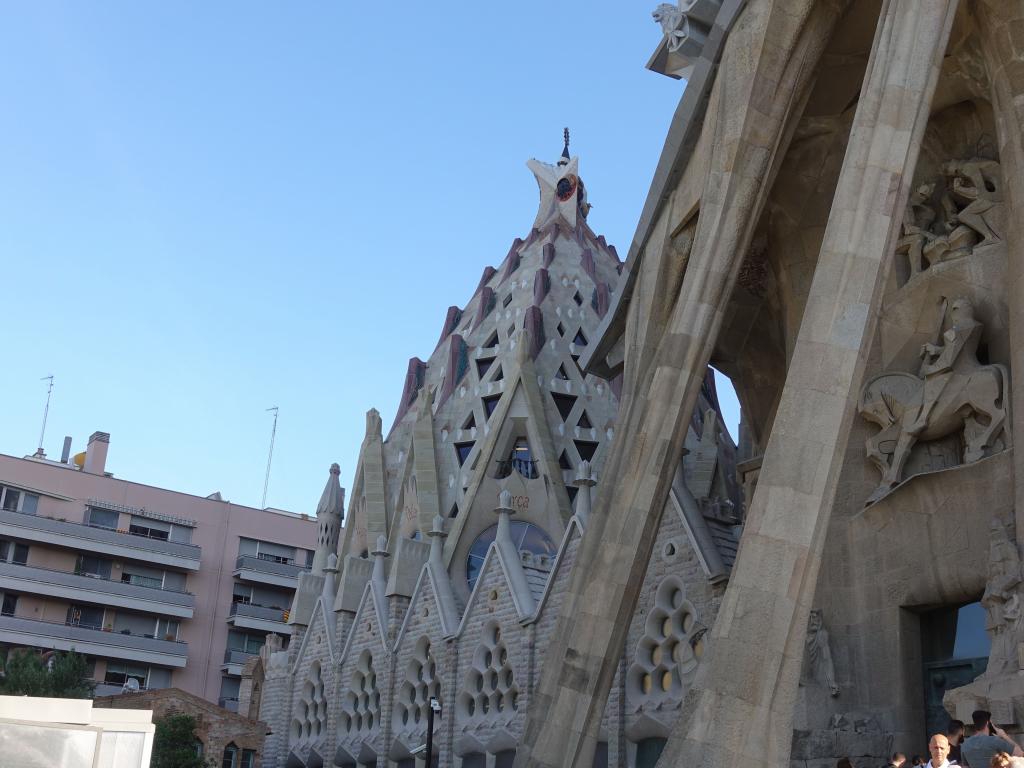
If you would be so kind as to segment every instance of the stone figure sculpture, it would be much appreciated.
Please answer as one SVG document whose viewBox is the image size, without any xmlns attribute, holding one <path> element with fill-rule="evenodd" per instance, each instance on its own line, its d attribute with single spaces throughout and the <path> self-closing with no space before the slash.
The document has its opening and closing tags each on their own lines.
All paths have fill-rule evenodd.
<svg viewBox="0 0 1024 768">
<path fill-rule="evenodd" d="M 993 520 L 991 529 L 988 582 L 981 602 L 986 612 L 986 627 L 991 639 L 991 650 L 985 676 L 990 677 L 1006 673 L 1015 674 L 1020 667 L 1018 648 L 1024 640 L 1024 617 L 1020 595 L 1023 587 L 1020 556 L 1016 543 L 1011 540 L 1000 520 Z"/>
<path fill-rule="evenodd" d="M 808 628 L 805 643 L 805 655 L 803 668 L 802 683 L 807 684 L 820 682 L 826 686 L 833 697 L 838 696 L 840 690 L 836 680 L 835 670 L 830 647 L 830 641 L 828 632 L 824 625 L 821 609 L 812 609 L 809 615 Z"/>
<path fill-rule="evenodd" d="M 879 500 L 901 482 L 904 466 L 915 443 L 921 440 L 936 440 L 962 431 L 965 445 L 963 463 L 973 463 L 990 454 L 998 437 L 1008 448 L 1009 432 L 1004 428 L 1008 420 L 1009 403 L 1006 394 L 1009 373 L 1003 365 L 983 365 L 978 361 L 976 351 L 983 329 L 969 300 L 962 297 L 954 300 L 947 310 L 945 300 L 942 306 L 943 324 L 949 327 L 932 343 L 926 343 L 921 350 L 922 363 L 917 376 L 900 372 L 884 373 L 869 380 L 863 388 L 859 402 L 859 413 L 865 419 L 881 427 L 881 431 L 866 441 L 867 456 L 879 469 L 882 475 L 881 483 L 868 499 L 868 503 Z"/>
<path fill-rule="evenodd" d="M 932 182 L 920 185 L 912 192 L 904 213 L 901 236 L 895 251 L 907 255 L 911 276 L 918 274 L 932 265 L 969 255 L 975 247 L 998 241 L 1003 197 L 999 163 L 990 159 L 951 160 L 943 164 L 941 177 Z"/>
</svg>

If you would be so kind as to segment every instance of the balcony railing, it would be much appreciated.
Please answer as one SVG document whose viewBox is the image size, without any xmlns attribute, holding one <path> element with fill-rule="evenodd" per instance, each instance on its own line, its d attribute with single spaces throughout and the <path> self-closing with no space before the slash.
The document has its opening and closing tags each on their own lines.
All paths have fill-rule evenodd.
<svg viewBox="0 0 1024 768">
<path fill-rule="evenodd" d="M 195 545 L 169 541 L 98 526 L 7 510 L 0 510 L 0 531 L 19 538 L 70 547 L 195 570 L 199 568 L 201 549 Z"/>
<path fill-rule="evenodd" d="M 238 698 L 230 697 L 220 697 L 218 701 L 219 706 L 237 714 L 239 702 Z"/>
<path fill-rule="evenodd" d="M 192 618 L 195 601 L 195 596 L 187 592 L 128 583 L 86 574 L 79 574 L 27 565 L 0 562 L 0 588 L 67 599 L 73 602 L 89 602 L 186 618 Z"/>
<path fill-rule="evenodd" d="M 310 570 L 309 566 L 299 565 L 293 562 L 283 562 L 262 558 L 256 555 L 241 555 L 236 559 L 235 575 L 246 580 L 268 583 L 284 586 L 294 587 L 299 574 Z"/>
<path fill-rule="evenodd" d="M 256 652 L 249 652 L 242 650 L 228 648 L 225 652 L 224 657 L 224 664 L 237 664 L 241 665 L 245 663 L 251 658 L 259 654 Z"/>
<path fill-rule="evenodd" d="M 539 477 L 536 461 L 516 458 L 495 461 L 497 465 L 494 477 L 497 479 L 502 479 L 510 476 L 514 470 L 527 479 L 535 479 Z"/>
<path fill-rule="evenodd" d="M 165 666 L 184 667 L 187 659 L 188 644 L 184 642 L 160 639 L 150 636 L 107 631 L 96 628 L 6 615 L 0 615 L 0 642 L 64 650 L 74 649 L 83 654 L 160 664 Z"/>
<path fill-rule="evenodd" d="M 232 604 L 229 614 L 230 617 L 245 617 L 265 621 L 287 623 L 288 609 L 277 607 L 270 607 L 249 603 L 241 603 L 237 602 Z"/>
</svg>

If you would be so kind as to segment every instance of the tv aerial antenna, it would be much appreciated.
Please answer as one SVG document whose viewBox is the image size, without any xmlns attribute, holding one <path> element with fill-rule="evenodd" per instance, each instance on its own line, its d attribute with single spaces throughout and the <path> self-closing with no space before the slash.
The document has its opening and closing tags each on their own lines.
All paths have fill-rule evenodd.
<svg viewBox="0 0 1024 768">
<path fill-rule="evenodd" d="M 50 375 L 41 377 L 40 381 L 48 381 L 48 386 L 46 402 L 44 409 L 41 432 L 36 456 L 41 457 L 45 456 L 43 448 L 44 439 L 49 407 L 54 383 L 54 375 Z"/>
<path fill-rule="evenodd" d="M 276 406 L 266 409 L 267 412 L 273 412 L 273 424 L 265 476 L 265 480 L 261 505 L 262 510 L 266 508 L 266 501 L 274 444 L 276 436 L 276 429 L 278 418 L 279 408 Z"/>
</svg>

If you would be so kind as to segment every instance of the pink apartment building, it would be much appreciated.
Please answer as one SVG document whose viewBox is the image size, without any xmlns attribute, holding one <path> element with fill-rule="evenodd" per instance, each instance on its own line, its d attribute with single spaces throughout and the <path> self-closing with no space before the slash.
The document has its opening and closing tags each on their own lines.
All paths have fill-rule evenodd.
<svg viewBox="0 0 1024 768">
<path fill-rule="evenodd" d="M 91 660 L 98 694 L 119 693 L 124 686 L 147 688 L 177 687 L 232 709 L 236 708 L 241 665 L 259 650 L 268 631 L 290 636 L 287 614 L 300 571 L 310 568 L 317 537 L 316 518 L 269 509 L 255 509 L 221 500 L 218 493 L 206 498 L 117 479 L 104 471 L 110 435 L 94 432 L 83 455 L 70 458 L 67 439 L 61 461 L 0 455 L 0 645 L 66 650 L 73 647 Z M 324 498 L 340 499 L 340 487 Z M 327 487 L 337 483 L 337 473 L 332 472 Z"/>
</svg>

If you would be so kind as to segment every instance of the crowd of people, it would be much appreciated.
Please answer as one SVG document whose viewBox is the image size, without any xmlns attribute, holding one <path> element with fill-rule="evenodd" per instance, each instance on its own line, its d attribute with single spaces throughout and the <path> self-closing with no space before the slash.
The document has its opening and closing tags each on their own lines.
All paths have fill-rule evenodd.
<svg viewBox="0 0 1024 768">
<path fill-rule="evenodd" d="M 928 748 L 930 759 L 914 754 L 909 760 L 903 752 L 896 752 L 884 768 L 914 768 L 921 766 L 928 768 L 953 768 L 957 766 L 971 768 L 1024 768 L 1024 750 L 1004 730 L 993 723 L 991 713 L 983 710 L 977 710 L 972 715 L 971 735 L 965 738 L 967 729 L 961 720 L 952 720 L 944 733 L 934 734 L 929 741 Z M 850 758 L 841 758 L 837 764 L 837 768 L 855 768 Z"/>
</svg>

